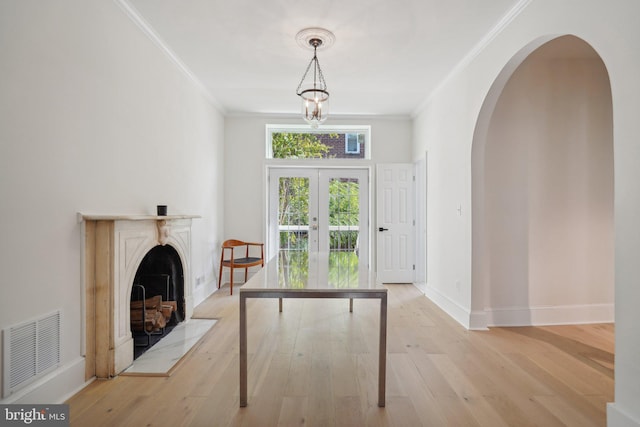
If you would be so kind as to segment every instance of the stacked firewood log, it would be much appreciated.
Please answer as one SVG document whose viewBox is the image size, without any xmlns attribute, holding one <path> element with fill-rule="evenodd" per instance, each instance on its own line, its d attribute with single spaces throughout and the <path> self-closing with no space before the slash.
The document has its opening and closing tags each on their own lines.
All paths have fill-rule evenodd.
<svg viewBox="0 0 640 427">
<path fill-rule="evenodd" d="M 144 300 L 136 301 L 131 301 L 130 305 L 131 313 L 131 326 L 133 331 L 146 331 L 147 333 L 156 332 L 162 330 L 170 320 L 172 313 L 176 311 L 177 306 L 175 301 L 162 301 L 162 296 L 158 295 Z"/>
</svg>

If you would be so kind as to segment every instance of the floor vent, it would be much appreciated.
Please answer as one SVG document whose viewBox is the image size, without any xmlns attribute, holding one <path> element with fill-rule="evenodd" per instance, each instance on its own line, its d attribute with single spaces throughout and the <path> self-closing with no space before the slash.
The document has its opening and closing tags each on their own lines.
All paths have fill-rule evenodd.
<svg viewBox="0 0 640 427">
<path fill-rule="evenodd" d="M 60 312 L 58 311 L 52 314 L 39 319 L 10 327 L 3 330 L 3 347 L 4 351 L 3 358 L 4 363 L 3 370 L 3 397 L 6 397 L 52 370 L 60 364 Z"/>
</svg>

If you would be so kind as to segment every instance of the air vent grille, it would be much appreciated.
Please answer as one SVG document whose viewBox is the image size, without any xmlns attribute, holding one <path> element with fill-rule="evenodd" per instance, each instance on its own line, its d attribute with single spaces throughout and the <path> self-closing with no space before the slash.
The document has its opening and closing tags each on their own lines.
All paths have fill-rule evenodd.
<svg viewBox="0 0 640 427">
<path fill-rule="evenodd" d="M 4 382 L 3 397 L 7 396 L 45 374 L 51 369 L 59 365 L 60 359 L 60 312 L 58 311 L 52 314 L 33 321 L 20 324 L 5 329 L 3 334 L 4 342 L 4 367 L 3 378 Z"/>
</svg>

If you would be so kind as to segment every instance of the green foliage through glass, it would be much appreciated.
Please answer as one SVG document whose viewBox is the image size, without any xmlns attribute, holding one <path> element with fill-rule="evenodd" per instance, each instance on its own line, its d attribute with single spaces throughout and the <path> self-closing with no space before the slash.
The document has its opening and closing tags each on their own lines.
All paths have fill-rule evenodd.
<svg viewBox="0 0 640 427">
<path fill-rule="evenodd" d="M 308 133 L 274 132 L 272 135 L 272 146 L 273 158 L 288 159 L 326 158 L 330 148 L 321 142 L 317 134 Z"/>
</svg>

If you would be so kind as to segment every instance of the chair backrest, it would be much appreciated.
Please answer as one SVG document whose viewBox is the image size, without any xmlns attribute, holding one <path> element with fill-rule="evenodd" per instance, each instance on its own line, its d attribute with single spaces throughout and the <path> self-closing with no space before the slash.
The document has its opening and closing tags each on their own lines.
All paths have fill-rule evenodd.
<svg viewBox="0 0 640 427">
<path fill-rule="evenodd" d="M 234 239 L 230 239 L 223 242 L 222 247 L 222 257 L 224 257 L 225 253 L 230 251 L 230 259 L 237 259 L 241 257 L 249 257 L 250 253 L 250 247 L 254 247 L 253 252 L 258 250 L 254 248 L 260 247 L 259 259 L 263 261 L 264 255 L 264 243 L 248 242 L 242 241 Z M 234 249 L 239 247 L 245 248 L 244 249 L 242 254 L 234 253 Z"/>
<path fill-rule="evenodd" d="M 243 246 L 247 244 L 246 242 L 234 239 L 230 239 L 223 242 L 222 245 L 223 248 L 228 248 L 232 247 Z"/>
</svg>

